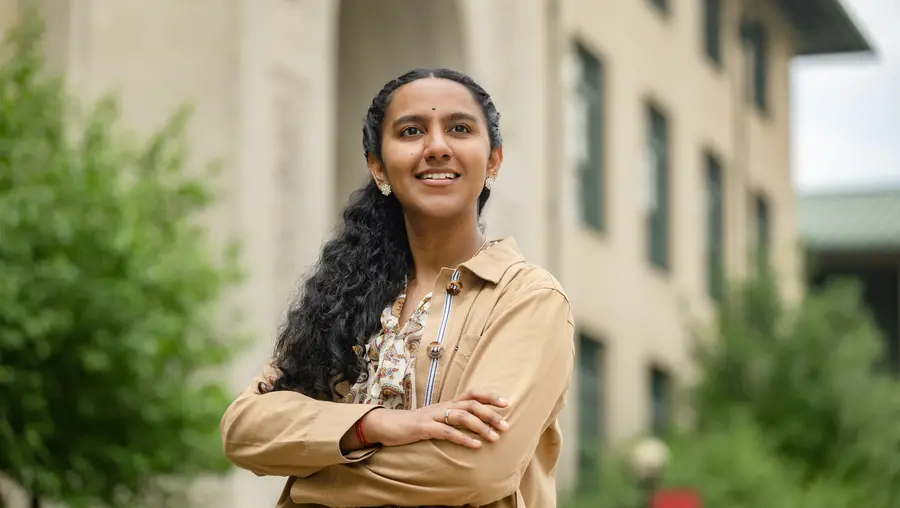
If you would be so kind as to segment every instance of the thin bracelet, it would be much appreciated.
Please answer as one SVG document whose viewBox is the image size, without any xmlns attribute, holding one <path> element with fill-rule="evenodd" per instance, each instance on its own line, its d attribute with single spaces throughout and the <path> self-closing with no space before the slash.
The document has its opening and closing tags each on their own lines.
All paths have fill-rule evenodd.
<svg viewBox="0 0 900 508">
<path fill-rule="evenodd" d="M 367 441 L 363 432 L 361 419 L 357 421 L 355 426 L 358 439 L 365 449 L 373 445 Z"/>
</svg>

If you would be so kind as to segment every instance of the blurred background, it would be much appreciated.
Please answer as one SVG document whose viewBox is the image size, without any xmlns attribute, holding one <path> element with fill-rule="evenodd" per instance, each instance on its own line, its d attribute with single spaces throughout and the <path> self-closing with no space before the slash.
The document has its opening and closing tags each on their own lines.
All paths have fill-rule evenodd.
<svg viewBox="0 0 900 508">
<path fill-rule="evenodd" d="M 3 278 L 29 281 L 0 290 L 9 311 L 0 311 L 0 416 L 7 420 L 0 445 L 12 447 L 0 466 L 7 506 L 148 505 L 133 501 L 151 477 L 190 478 L 186 507 L 273 507 L 284 482 L 222 468 L 213 440 L 226 405 L 264 365 L 288 303 L 333 228 L 350 193 L 368 180 L 361 145 L 361 120 L 372 98 L 388 80 L 414 67 L 450 67 L 468 73 L 491 93 L 502 115 L 505 161 L 486 215 L 490 236 L 514 236 L 528 258 L 558 276 L 570 296 L 578 329 L 578 367 L 563 420 L 566 440 L 557 478 L 561 503 L 573 506 L 699 506 L 766 506 L 900 507 L 900 258 L 900 3 L 890 0 L 334 0 L 0 0 L 0 31 L 14 33 L 31 5 L 43 22 L 43 35 L 4 51 L 0 214 L 18 214 L 0 227 Z M 170 219 L 155 207 L 183 189 L 180 183 L 146 183 L 154 192 L 121 193 L 130 168 L 183 166 L 184 181 L 214 188 L 216 197 Z M 192 295 L 164 317 L 167 328 L 146 325 L 125 345 L 97 336 L 101 328 L 132 333 L 146 308 L 167 308 L 157 289 Z M 236 243 L 241 279 L 233 284 L 198 260 L 202 257 L 186 231 L 203 232 L 212 254 Z M 171 160 L 152 142 L 124 157 L 116 132 L 151 141 L 186 104 L 193 112 L 174 138 Z M 109 119 L 81 121 L 53 97 L 71 97 L 72 110 L 88 110 L 113 93 L 117 119 L 101 141 L 80 143 Z M 159 370 L 142 368 L 146 344 L 182 333 L 210 336 L 178 351 L 180 370 L 173 375 L 163 346 L 152 348 Z M 112 280 L 103 267 L 113 251 L 131 268 L 116 275 L 123 292 L 96 310 L 90 305 Z M 39 258 L 66 260 L 69 289 L 42 289 Z M 97 165 L 125 175 L 104 190 L 66 180 Z M 190 365 L 232 332 L 241 349 Z M 29 324 L 30 305 L 67 315 L 40 328 Z M 208 389 L 167 405 L 203 369 Z M 130 231 L 154 231 L 169 219 L 183 233 L 134 235 Z M 101 201 L 113 211 L 102 221 L 85 212 Z M 91 404 L 114 384 L 118 390 L 100 410 Z M 154 291 L 127 289 L 139 272 Z M 126 238 L 140 264 L 107 237 Z M 215 316 L 199 328 L 192 316 L 202 308 Z M 64 358 L 95 350 L 74 368 Z M 50 159 L 68 140 L 80 148 Z M 194 170 L 216 161 L 217 177 Z M 50 89 L 44 76 L 63 77 Z M 55 177 L 39 179 L 52 165 Z M 240 324 L 221 329 L 235 315 Z"/>
</svg>

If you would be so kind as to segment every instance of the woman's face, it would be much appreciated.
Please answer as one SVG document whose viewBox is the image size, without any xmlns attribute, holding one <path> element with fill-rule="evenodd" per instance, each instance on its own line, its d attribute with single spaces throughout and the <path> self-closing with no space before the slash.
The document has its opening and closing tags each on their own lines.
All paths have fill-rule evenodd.
<svg viewBox="0 0 900 508">
<path fill-rule="evenodd" d="M 463 218 L 466 214 L 477 215 L 477 201 L 487 176 L 496 177 L 502 158 L 502 149 L 491 150 L 486 121 L 481 107 L 466 87 L 451 80 L 436 78 L 424 78 L 403 85 L 394 92 L 386 113 L 382 127 L 382 161 L 373 155 L 368 156 L 369 168 L 378 185 L 389 182 L 407 217 L 438 219 Z"/>
</svg>

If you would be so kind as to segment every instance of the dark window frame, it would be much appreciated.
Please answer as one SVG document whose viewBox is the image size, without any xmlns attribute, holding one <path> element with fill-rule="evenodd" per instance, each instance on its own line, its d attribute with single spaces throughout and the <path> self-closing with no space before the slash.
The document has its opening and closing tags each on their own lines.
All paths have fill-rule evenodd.
<svg viewBox="0 0 900 508">
<path fill-rule="evenodd" d="M 766 27 L 760 20 L 745 20 L 742 24 L 741 33 L 749 61 L 747 67 L 750 75 L 747 80 L 749 87 L 748 98 L 761 114 L 767 114 L 769 110 L 770 94 L 769 72 L 770 68 L 770 37 Z"/>
<path fill-rule="evenodd" d="M 650 396 L 650 429 L 655 436 L 664 438 L 667 434 L 671 426 L 673 411 L 673 378 L 669 371 L 657 364 L 651 364 L 648 372 L 650 388 L 649 392 Z M 660 397 L 663 399 L 660 404 Z"/>
<path fill-rule="evenodd" d="M 725 267 L 726 251 L 726 238 L 727 210 L 725 170 L 718 155 L 707 149 L 704 154 L 706 181 L 707 228 L 706 247 L 706 285 L 708 294 L 714 301 L 721 301 L 724 295 L 726 271 Z"/>
<path fill-rule="evenodd" d="M 723 34 L 724 30 L 724 0 L 703 0 L 703 33 L 705 54 L 712 64 L 717 68 L 722 68 L 724 61 L 724 39 Z"/>
<path fill-rule="evenodd" d="M 654 153 L 652 173 L 654 186 L 652 190 L 654 207 L 649 212 L 647 218 L 647 256 L 652 265 L 666 272 L 671 271 L 671 226 L 672 222 L 671 161 L 671 123 L 663 108 L 651 101 L 645 107 L 646 129 L 646 148 Z"/>
<path fill-rule="evenodd" d="M 578 85 L 578 93 L 586 106 L 587 133 L 578 133 L 578 135 L 586 135 L 589 141 L 586 148 L 588 152 L 586 161 L 580 161 L 578 167 L 580 200 L 579 205 L 580 221 L 590 229 L 604 233 L 607 229 L 606 168 L 606 68 L 602 57 L 581 41 L 576 41 L 575 50 L 582 71 Z"/>
<path fill-rule="evenodd" d="M 671 0 L 649 0 L 650 3 L 656 11 L 667 17 L 671 14 Z"/>
<path fill-rule="evenodd" d="M 580 490 L 589 490 L 597 485 L 599 470 L 599 456 L 603 444 L 604 432 L 604 415 L 605 403 L 604 390 L 605 344 L 594 335 L 583 331 L 578 334 L 579 347 L 578 354 L 578 424 L 578 484 Z M 594 411 L 588 410 L 593 405 Z M 589 437 L 593 442 L 587 442 Z"/>
<path fill-rule="evenodd" d="M 769 199 L 763 192 L 756 192 L 753 197 L 754 241 L 754 251 L 753 253 L 758 276 L 767 274 L 771 266 L 771 257 L 773 241 L 772 228 L 772 207 Z"/>
</svg>

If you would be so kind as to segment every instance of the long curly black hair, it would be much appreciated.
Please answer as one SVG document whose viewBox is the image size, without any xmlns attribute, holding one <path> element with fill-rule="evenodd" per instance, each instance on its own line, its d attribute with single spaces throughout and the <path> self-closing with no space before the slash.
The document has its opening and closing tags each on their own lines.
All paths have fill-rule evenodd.
<svg viewBox="0 0 900 508">
<path fill-rule="evenodd" d="M 347 380 L 355 383 L 366 371 L 365 358 L 353 346 L 363 346 L 380 329 L 380 313 L 403 291 L 406 278 L 412 271 L 413 264 L 401 205 L 393 194 L 384 197 L 373 180 L 353 193 L 342 215 L 343 224 L 334 237 L 324 245 L 320 258 L 301 288 L 299 299 L 290 309 L 275 346 L 274 365 L 280 373 L 273 385 L 274 390 L 290 390 L 321 400 L 335 400 L 337 384 Z M 372 101 L 363 124 L 363 147 L 365 156 L 372 154 L 381 159 L 382 125 L 393 92 L 405 84 L 424 78 L 439 78 L 451 80 L 465 86 L 481 106 L 487 123 L 491 149 L 500 148 L 502 141 L 499 125 L 500 115 L 488 93 L 468 76 L 450 69 L 415 69 L 387 83 Z M 490 190 L 484 189 L 477 200 L 479 217 L 489 197 Z"/>
</svg>

